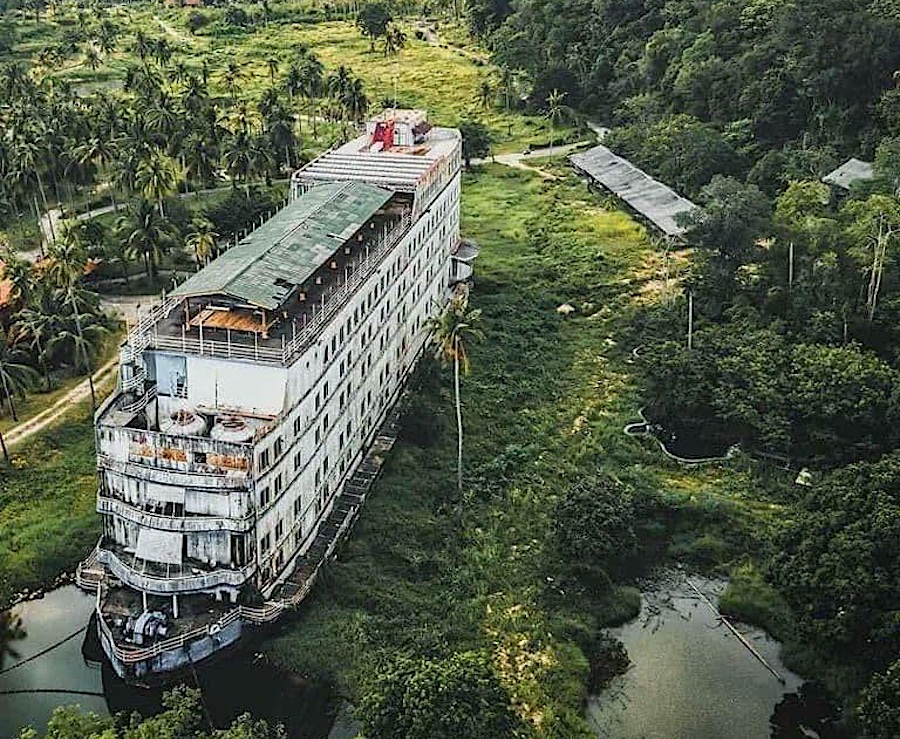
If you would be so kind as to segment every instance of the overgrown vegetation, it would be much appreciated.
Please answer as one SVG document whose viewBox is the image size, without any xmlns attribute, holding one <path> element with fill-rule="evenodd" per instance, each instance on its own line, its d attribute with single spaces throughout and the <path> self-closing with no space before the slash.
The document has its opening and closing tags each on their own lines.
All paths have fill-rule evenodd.
<svg viewBox="0 0 900 739">
<path fill-rule="evenodd" d="M 392 453 L 385 472 L 354 531 L 290 631 L 270 648 L 277 662 L 300 673 L 333 681 L 354 701 L 365 695 L 371 675 L 389 675 L 397 658 L 444 660 L 471 650 L 488 651 L 518 714 L 535 737 L 589 736 L 580 711 L 591 678 L 595 689 L 624 666 L 621 651 L 602 635 L 602 626 L 632 618 L 640 602 L 635 591 L 610 584 L 609 575 L 624 571 L 611 549 L 581 549 L 600 521 L 576 516 L 579 535 L 559 541 L 560 515 L 578 505 L 561 503 L 582 488 L 632 491 L 633 508 L 622 508 L 623 529 L 606 530 L 626 551 L 632 541 L 629 524 L 646 557 L 667 542 L 705 566 L 724 564 L 759 543 L 780 509 L 753 467 L 733 475 L 720 469 L 683 470 L 665 463 L 652 449 L 620 433 L 637 408 L 623 323 L 645 301 L 645 289 L 660 267 L 642 230 L 620 212 L 604 209 L 562 165 L 552 170 L 560 179 L 546 181 L 530 173 L 489 166 L 465 179 L 462 229 L 482 246 L 471 304 L 482 311 L 485 340 L 469 347 L 473 373 L 463 380 L 466 473 L 461 498 L 454 486 L 455 450 L 451 377 L 437 383 L 435 367 L 427 371 L 411 404 L 410 429 Z M 566 318 L 555 310 L 564 301 L 578 308 Z M 582 552 L 584 563 L 573 562 L 569 545 Z M 435 425 L 422 421 L 428 413 L 437 417 Z"/>
<path fill-rule="evenodd" d="M 100 528 L 96 511 L 96 465 L 90 404 L 85 402 L 74 407 L 58 425 L 29 439 L 13 449 L 11 465 L 0 465 L 0 609 L 25 588 L 34 590 L 47 584 L 61 572 L 71 571 L 75 565 L 95 544 Z"/>
<path fill-rule="evenodd" d="M 77 706 L 59 707 L 52 715 L 45 732 L 41 733 L 31 727 L 22 729 L 18 739 L 142 739 L 146 737 L 191 737 L 195 739 L 284 739 L 283 727 L 272 726 L 247 714 L 240 715 L 227 729 L 215 729 L 208 725 L 200 691 L 181 686 L 165 694 L 162 699 L 163 710 L 155 716 L 142 719 L 137 713 L 130 716 L 103 717 L 83 711 Z"/>
</svg>

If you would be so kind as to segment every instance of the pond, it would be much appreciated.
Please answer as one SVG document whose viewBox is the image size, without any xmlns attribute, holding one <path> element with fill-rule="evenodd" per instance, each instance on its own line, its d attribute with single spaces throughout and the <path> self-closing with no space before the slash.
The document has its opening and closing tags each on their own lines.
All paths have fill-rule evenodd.
<svg viewBox="0 0 900 739">
<path fill-rule="evenodd" d="M 633 666 L 588 703 L 588 718 L 598 737 L 619 739 L 791 739 L 805 737 L 823 739 L 844 739 L 833 724 L 839 716 L 814 683 L 808 683 L 784 667 L 779 656 L 780 644 L 760 630 L 743 624 L 734 624 L 753 647 L 783 679 L 783 684 L 732 634 L 688 584 L 688 578 L 682 573 L 667 572 L 642 587 L 642 609 L 636 620 L 609 632 L 625 644 Z M 715 604 L 727 581 L 693 577 L 689 579 Z"/>
<path fill-rule="evenodd" d="M 23 726 L 32 725 L 42 731 L 56 706 L 75 704 L 102 715 L 135 710 L 146 716 L 161 710 L 162 691 L 133 688 L 124 684 L 102 660 L 99 644 L 91 628 L 86 628 L 94 607 L 94 597 L 71 585 L 49 592 L 42 598 L 22 603 L 12 609 L 12 615 L 21 619 L 26 636 L 12 641 L 7 645 L 16 655 L 7 654 L 0 665 L 0 739 L 15 737 Z M 265 659 L 250 646 L 230 659 L 199 670 L 188 683 L 203 688 L 205 704 L 216 726 L 227 726 L 238 714 L 248 711 L 273 723 L 284 723 L 290 739 L 340 739 L 356 735 L 352 717 L 343 715 L 331 735 L 336 705 L 330 689 L 278 673 L 266 664 Z"/>
</svg>

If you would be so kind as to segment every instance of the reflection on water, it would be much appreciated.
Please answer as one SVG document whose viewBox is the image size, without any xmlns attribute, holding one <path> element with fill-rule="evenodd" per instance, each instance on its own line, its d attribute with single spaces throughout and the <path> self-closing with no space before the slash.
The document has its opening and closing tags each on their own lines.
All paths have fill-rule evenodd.
<svg viewBox="0 0 900 739">
<path fill-rule="evenodd" d="M 32 725 L 42 731 L 54 709 L 60 705 L 78 704 L 84 709 L 103 715 L 124 711 L 149 715 L 161 710 L 162 690 L 145 690 L 125 685 L 104 661 L 92 626 L 86 630 L 96 599 L 73 586 L 67 586 L 49 593 L 42 599 L 26 602 L 5 613 L 0 613 L 0 624 L 6 623 L 7 638 L 0 640 L 6 659 L 0 670 L 0 739 L 15 737 L 23 726 Z M 224 727 L 240 714 L 248 711 L 272 723 L 284 723 L 290 739 L 326 739 L 332 723 L 334 697 L 328 689 L 277 673 L 267 665 L 261 656 L 248 649 L 228 659 L 187 676 L 186 682 L 193 687 L 200 685 L 208 712 L 217 726 Z M 21 634 L 14 626 L 17 622 L 27 633 Z"/>
<path fill-rule="evenodd" d="M 15 642 L 25 638 L 26 633 L 22 627 L 21 618 L 16 614 L 11 611 L 0 612 L 0 672 L 4 667 L 7 656 L 15 659 L 20 656 L 15 647 Z"/>
<path fill-rule="evenodd" d="M 779 643 L 760 630 L 740 624 L 740 630 L 759 653 L 786 680 L 783 686 L 724 626 L 688 586 L 683 576 L 669 574 L 665 581 L 644 589 L 641 613 L 636 620 L 610 632 L 625 644 L 633 667 L 590 701 L 587 715 L 598 736 L 613 739 L 792 739 L 801 737 L 838 738 L 833 726 L 834 710 L 814 687 L 786 669 L 779 659 Z M 726 581 L 691 577 L 692 581 L 714 602 Z"/>
<path fill-rule="evenodd" d="M 102 689 L 100 672 L 86 664 L 81 653 L 81 634 L 77 635 L 41 657 L 28 661 L 40 652 L 87 625 L 95 599 L 70 585 L 47 594 L 44 598 L 23 603 L 8 612 L 15 618 L 20 618 L 27 636 L 15 642 L 16 657 L 8 654 L 2 669 L 9 670 L 0 675 L 0 736 L 4 739 L 17 735 L 23 725 L 32 724 L 42 729 L 56 705 L 78 703 L 85 709 L 105 715 L 107 711 Z M 78 693 L 9 693 L 32 690 L 69 690 Z M 9 669 L 22 662 L 21 668 Z M 98 695 L 84 695 L 80 693 L 94 693 Z"/>
</svg>

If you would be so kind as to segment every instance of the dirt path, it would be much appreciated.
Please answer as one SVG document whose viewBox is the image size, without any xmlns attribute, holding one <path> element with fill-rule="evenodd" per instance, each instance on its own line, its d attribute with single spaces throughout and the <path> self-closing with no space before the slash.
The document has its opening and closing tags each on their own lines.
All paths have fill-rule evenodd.
<svg viewBox="0 0 900 739">
<path fill-rule="evenodd" d="M 85 379 L 69 391 L 51 406 L 9 430 L 4 436 L 7 446 L 12 447 L 46 428 L 55 422 L 72 408 L 76 404 L 90 398 L 90 383 Z M 99 368 L 93 375 L 95 387 L 113 376 L 118 366 L 118 357 L 115 357 Z"/>
<path fill-rule="evenodd" d="M 589 141 L 582 141 L 574 143 L 536 149 L 526 154 L 521 152 L 513 153 L 498 154 L 491 158 L 472 158 L 472 165 L 494 162 L 507 166 L 534 172 L 545 179 L 557 179 L 554 175 L 541 168 L 527 164 L 529 159 L 537 159 L 549 157 L 562 157 L 593 142 Z"/>
</svg>

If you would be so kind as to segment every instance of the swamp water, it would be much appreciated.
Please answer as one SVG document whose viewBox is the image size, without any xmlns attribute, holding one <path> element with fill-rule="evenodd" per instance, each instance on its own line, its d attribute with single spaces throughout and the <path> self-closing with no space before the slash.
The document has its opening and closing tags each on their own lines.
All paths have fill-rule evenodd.
<svg viewBox="0 0 900 739">
<path fill-rule="evenodd" d="M 741 631 L 785 680 L 783 686 L 718 620 L 687 584 L 685 576 L 671 573 L 644 588 L 641 615 L 630 623 L 611 632 L 626 644 L 633 667 L 589 703 L 588 716 L 598 736 L 608 739 L 839 739 L 831 725 L 832 709 L 812 685 L 785 669 L 778 658 L 779 644 L 759 630 L 741 626 Z M 24 724 L 43 729 L 55 706 L 76 703 L 99 714 L 136 710 L 145 715 L 159 710 L 160 692 L 129 688 L 98 661 L 99 644 L 77 631 L 88 623 L 95 599 L 70 585 L 15 607 L 12 612 L 21 618 L 27 636 L 7 644 L 18 656 L 5 655 L 0 674 L 0 739 L 15 737 Z M 239 713 L 248 710 L 270 722 L 284 722 L 292 739 L 345 739 L 356 735 L 356 725 L 345 709 L 334 723 L 332 695 L 316 686 L 291 682 L 267 667 L 250 649 L 230 659 L 197 672 L 207 705 L 215 723 L 225 726 Z M 692 577 L 693 581 L 714 603 L 725 582 Z M 27 660 L 71 635 L 76 635 L 36 659 Z"/>
<path fill-rule="evenodd" d="M 136 711 L 146 716 L 160 711 L 162 691 L 133 688 L 124 684 L 101 659 L 102 651 L 91 629 L 83 630 L 92 615 L 95 599 L 72 585 L 49 592 L 42 598 L 22 603 L 12 609 L 13 618 L 18 617 L 26 634 L 24 638 L 9 641 L 0 664 L 0 739 L 15 737 L 23 726 L 32 725 L 41 732 L 56 706 L 78 704 L 84 709 L 103 715 L 124 711 Z M 331 733 L 334 712 L 333 697 L 330 692 L 317 686 L 287 678 L 267 666 L 250 647 L 230 658 L 197 671 L 197 680 L 202 688 L 207 709 L 217 726 L 226 726 L 239 714 L 247 711 L 272 723 L 284 723 L 290 739 L 343 739 L 357 732 L 349 733 L 352 722 L 347 719 Z M 50 647 L 55 647 L 41 655 L 34 657 Z"/>
<path fill-rule="evenodd" d="M 780 644 L 759 629 L 742 624 L 735 624 L 751 645 L 784 680 L 783 684 L 730 632 L 688 584 L 687 576 L 669 572 L 642 587 L 642 610 L 636 619 L 609 632 L 625 644 L 632 666 L 625 674 L 615 678 L 607 689 L 589 701 L 587 716 L 598 737 L 613 739 L 843 739 L 834 726 L 837 715 L 814 683 L 808 683 L 784 667 L 779 656 Z M 689 579 L 715 604 L 727 581 L 693 577 Z"/>
</svg>

